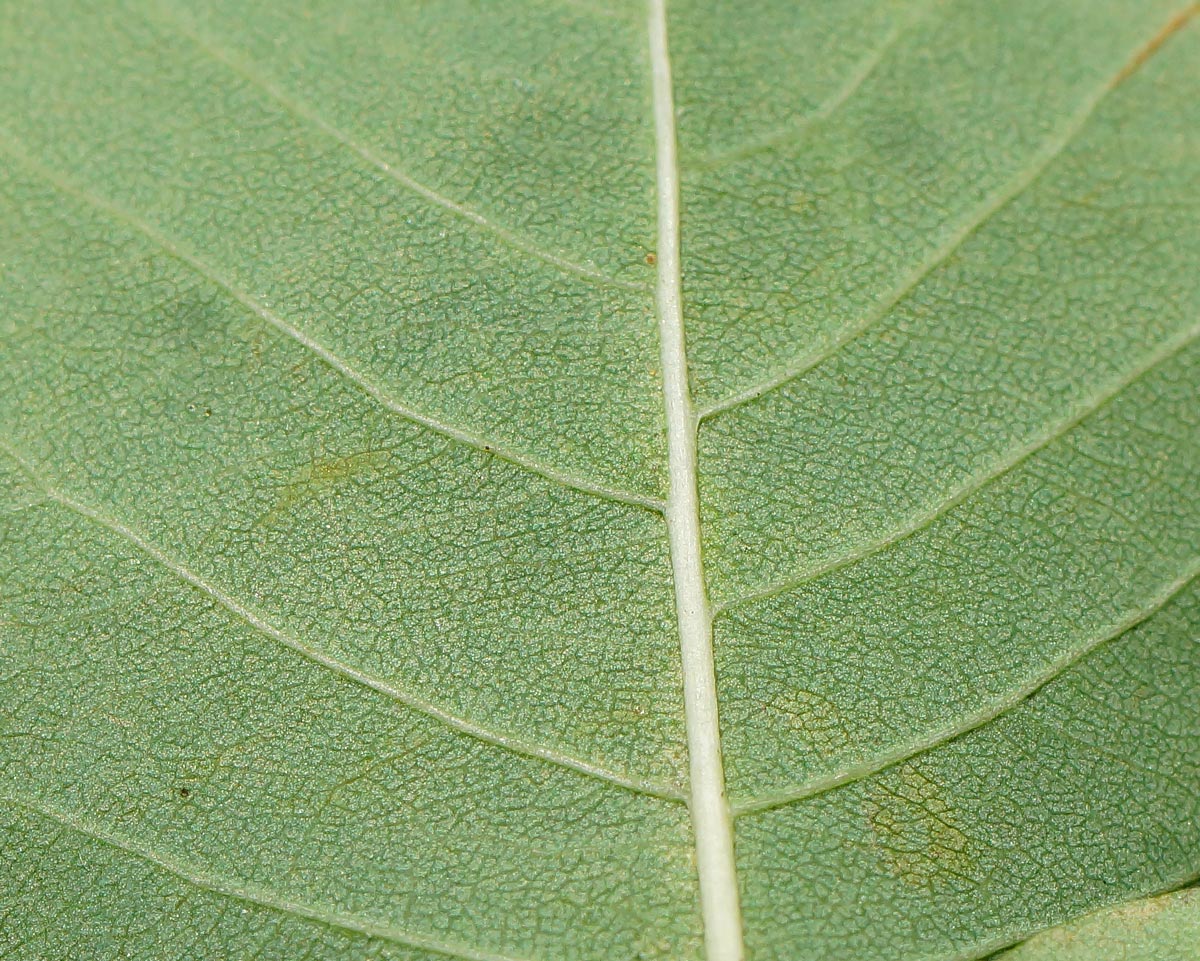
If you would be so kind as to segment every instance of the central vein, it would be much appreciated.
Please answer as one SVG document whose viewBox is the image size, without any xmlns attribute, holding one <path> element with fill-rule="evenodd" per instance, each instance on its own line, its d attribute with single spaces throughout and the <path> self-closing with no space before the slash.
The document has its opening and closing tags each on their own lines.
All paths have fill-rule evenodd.
<svg viewBox="0 0 1200 961">
<path fill-rule="evenodd" d="M 666 507 L 681 650 L 691 789 L 690 805 L 708 961 L 741 961 L 742 931 L 734 854 L 732 820 L 725 794 L 712 640 L 712 621 L 705 588 L 701 549 L 697 473 L 697 422 L 690 395 L 681 301 L 680 226 L 679 182 L 674 107 L 664 0 L 649 0 L 649 37 L 657 150 L 658 240 L 656 253 L 658 269 L 657 299 L 669 461 L 669 493 Z"/>
</svg>

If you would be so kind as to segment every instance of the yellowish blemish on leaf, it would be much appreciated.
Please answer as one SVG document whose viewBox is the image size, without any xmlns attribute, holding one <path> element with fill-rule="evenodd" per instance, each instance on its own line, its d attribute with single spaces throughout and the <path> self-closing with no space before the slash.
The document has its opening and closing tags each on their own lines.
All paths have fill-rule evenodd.
<svg viewBox="0 0 1200 961">
<path fill-rule="evenodd" d="M 972 885 L 976 858 L 971 839 L 960 825 L 956 811 L 943 794 L 940 786 L 911 764 L 906 764 L 889 776 L 884 777 L 872 787 L 865 802 L 866 817 L 871 829 L 875 848 L 893 874 L 912 886 L 928 888 L 943 884 L 954 886 Z"/>
<path fill-rule="evenodd" d="M 802 690 L 778 695 L 768 703 L 769 710 L 778 717 L 817 755 L 829 755 L 841 750 L 852 742 L 851 735 L 837 706 L 829 699 L 810 691 Z"/>
<path fill-rule="evenodd" d="M 315 460 L 284 485 L 275 506 L 258 520 L 257 526 L 268 527 L 300 504 L 311 500 L 326 491 L 378 467 L 384 462 L 387 452 L 383 450 L 369 450 L 345 456 Z"/>
</svg>

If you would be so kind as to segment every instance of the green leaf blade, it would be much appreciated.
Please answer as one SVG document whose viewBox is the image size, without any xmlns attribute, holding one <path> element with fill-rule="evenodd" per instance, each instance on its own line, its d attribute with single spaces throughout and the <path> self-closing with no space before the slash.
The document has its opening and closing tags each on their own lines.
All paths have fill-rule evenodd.
<svg viewBox="0 0 1200 961">
<path fill-rule="evenodd" d="M 800 801 L 738 818 L 740 870 L 747 886 L 747 924 L 750 956 L 786 959 L 800 943 L 809 958 L 841 958 L 848 951 L 861 958 L 978 958 L 1111 897 L 1113 891 L 1151 892 L 1179 885 L 1194 875 L 1198 809 L 1194 784 L 1196 749 L 1190 734 L 1199 704 L 1194 683 L 1200 603 L 1194 579 L 1146 622 L 1101 647 L 1008 712 L 963 736 L 929 748 L 875 774 Z"/>
<path fill-rule="evenodd" d="M 1036 961 L 1043 958 L 1059 961 L 1184 961 L 1193 957 L 1200 940 L 1200 916 L 1196 889 L 1191 889 L 1114 907 L 1036 936 L 1017 948 L 1000 956 L 1007 961 Z"/>
<path fill-rule="evenodd" d="M 1017 950 L 1169 951 L 1194 946 L 1184 895 L 1095 920 L 1072 917 L 1189 883 L 1200 869 L 1200 595 L 1200 344 L 1198 9 L 1157 0 L 996 4 L 964 0 L 721 3 L 556 1 L 265 5 L 57 1 L 0 7 L 0 957 L 21 959 L 225 957 L 522 961 L 610 959 L 969 961 L 1034 936 Z"/>
</svg>

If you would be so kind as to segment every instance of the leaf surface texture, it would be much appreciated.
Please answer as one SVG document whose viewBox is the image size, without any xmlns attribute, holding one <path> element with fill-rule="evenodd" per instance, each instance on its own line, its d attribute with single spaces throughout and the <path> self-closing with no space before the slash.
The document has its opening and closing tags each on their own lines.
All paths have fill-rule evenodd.
<svg viewBox="0 0 1200 961">
<path fill-rule="evenodd" d="M 722 768 L 734 838 L 735 949 L 749 959 L 978 959 L 1091 911 L 1180 887 L 1200 874 L 1200 38 L 1192 7 L 1156 0 L 672 1 L 653 42 L 657 3 L 556 0 L 266 4 L 54 1 L 0 6 L 0 957 L 476 960 L 704 958 L 712 879 L 691 814 L 696 679 L 681 659 L 670 524 L 681 478 L 697 494 L 700 549 L 685 564 L 708 591 L 698 634 L 714 667 Z M 696 420 L 664 408 L 663 290 L 681 295 L 684 393 Z M 1195 940 L 1179 896 L 1111 919 Z M 677 437 L 691 437 L 695 467 L 675 458 Z M 1010 956 L 1038 958 L 1037 937 Z"/>
</svg>

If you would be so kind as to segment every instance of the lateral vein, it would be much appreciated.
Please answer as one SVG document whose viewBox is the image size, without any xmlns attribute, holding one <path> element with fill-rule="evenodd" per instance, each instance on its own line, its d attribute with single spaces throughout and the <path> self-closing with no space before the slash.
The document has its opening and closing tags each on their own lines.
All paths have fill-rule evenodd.
<svg viewBox="0 0 1200 961">
<path fill-rule="evenodd" d="M 753 401 L 794 381 L 827 360 L 882 320 L 927 277 L 948 260 L 983 226 L 1037 182 L 1053 161 L 1072 144 L 1107 97 L 1147 62 L 1173 34 L 1184 28 L 1200 9 L 1200 4 L 1192 4 L 1176 15 L 1148 41 L 1142 44 L 1116 73 L 1086 99 L 1079 109 L 1057 133 L 1042 144 L 1031 164 L 989 196 L 959 226 L 943 245 L 905 277 L 898 286 L 876 307 L 821 346 L 796 359 L 786 367 L 748 387 L 710 403 L 699 412 L 700 419 L 705 420 Z"/>
<path fill-rule="evenodd" d="M 564 472 L 472 432 L 455 426 L 405 405 L 333 351 L 306 332 L 286 321 L 206 262 L 135 213 L 58 173 L 27 153 L 7 130 L 0 129 L 0 149 L 57 189 L 101 211 L 145 236 L 170 256 L 217 286 L 260 319 L 300 344 L 335 372 L 353 383 L 382 406 L 406 420 L 543 477 L 559 485 L 597 497 L 661 512 L 666 505 L 659 499 L 613 488 Z"/>
<path fill-rule="evenodd" d="M 48 499 L 120 536 L 260 633 L 329 670 L 434 719 L 459 732 L 520 755 L 544 761 L 606 782 L 632 792 L 670 801 L 683 801 L 683 795 L 673 786 L 627 776 L 558 750 L 495 731 L 451 712 L 342 661 L 288 634 L 157 546 L 143 534 L 99 509 L 57 490 L 28 459 L 5 441 L 0 441 L 0 448 L 21 467 Z"/>
<path fill-rule="evenodd" d="M 1119 638 L 1154 616 L 1200 577 L 1200 558 L 1190 564 L 1182 573 L 1163 588 L 1145 605 L 1132 612 L 1096 637 L 1090 638 L 1069 649 L 1014 690 L 955 723 L 916 740 L 904 744 L 882 756 L 794 786 L 737 802 L 733 806 L 735 818 L 755 814 L 801 801 L 866 778 L 932 750 L 984 726 L 1008 713 L 1100 647 Z"/>
<path fill-rule="evenodd" d="M 486 951 L 410 932 L 325 908 L 300 903 L 283 898 L 261 887 L 211 876 L 198 869 L 182 865 L 140 848 L 108 832 L 84 823 L 75 817 L 22 799 L 0 795 L 0 802 L 17 807 L 126 854 L 152 864 L 192 886 L 240 901 L 260 906 L 284 914 L 356 934 L 469 961 L 525 961 L 514 957 Z"/>
<path fill-rule="evenodd" d="M 298 99 L 289 94 L 235 56 L 217 45 L 196 30 L 176 8 L 164 2 L 159 8 L 175 29 L 207 55 L 265 93 L 291 114 L 335 140 L 390 178 L 431 203 L 494 235 L 510 247 L 532 255 L 561 271 L 601 285 L 636 291 L 645 291 L 645 285 L 619 279 L 588 266 L 543 249 L 534 242 L 426 185 L 357 140 Z"/>
<path fill-rule="evenodd" d="M 713 170 L 788 143 L 799 137 L 808 127 L 837 113 L 875 74 L 888 54 L 914 25 L 925 18 L 934 6 L 947 0 L 924 0 L 902 16 L 887 32 L 880 43 L 861 58 L 837 90 L 813 110 L 787 124 L 764 133 L 748 143 L 711 154 L 699 163 L 700 169 Z"/>
<path fill-rule="evenodd" d="M 904 524 L 884 537 L 833 560 L 799 572 L 763 587 L 738 595 L 718 604 L 714 611 L 714 618 L 729 610 L 771 598 L 864 560 L 924 530 L 973 495 L 1012 471 L 1111 403 L 1135 383 L 1194 344 L 1200 336 L 1200 324 L 1195 324 L 1163 342 L 1135 367 L 1071 409 L 1065 416 L 1029 441 L 1007 452 L 984 471 L 967 479 L 949 496 L 931 508 L 912 517 Z"/>
</svg>

